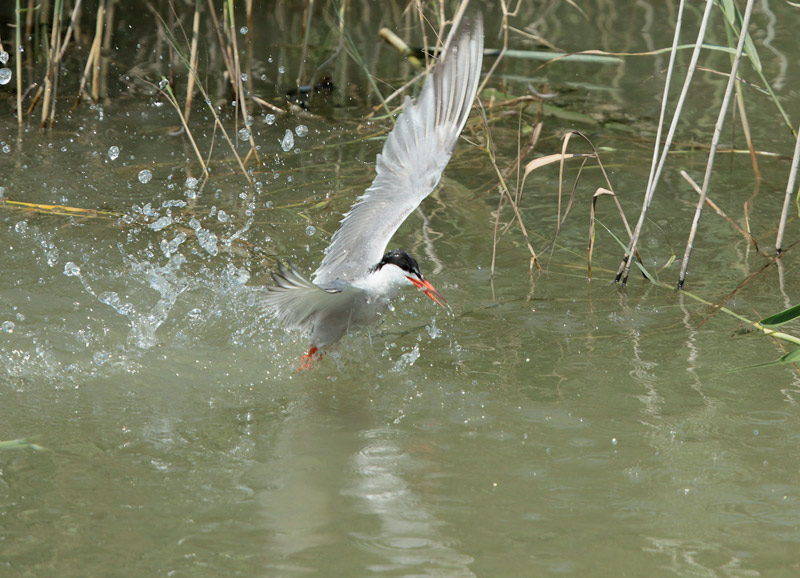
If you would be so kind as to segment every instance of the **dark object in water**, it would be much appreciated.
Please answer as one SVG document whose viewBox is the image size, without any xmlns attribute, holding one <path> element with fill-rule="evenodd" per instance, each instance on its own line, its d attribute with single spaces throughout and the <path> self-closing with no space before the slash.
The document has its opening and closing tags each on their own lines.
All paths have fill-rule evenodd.
<svg viewBox="0 0 800 578">
<path fill-rule="evenodd" d="M 329 76 L 323 76 L 317 84 L 313 85 L 304 85 L 288 90 L 285 95 L 288 102 L 297 104 L 305 108 L 307 100 L 314 94 L 328 94 L 334 90 L 334 84 Z"/>
</svg>

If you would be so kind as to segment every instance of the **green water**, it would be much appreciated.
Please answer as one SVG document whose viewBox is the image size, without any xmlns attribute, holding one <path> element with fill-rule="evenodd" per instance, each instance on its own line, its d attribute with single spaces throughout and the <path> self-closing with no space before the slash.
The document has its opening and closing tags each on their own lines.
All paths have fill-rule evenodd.
<svg viewBox="0 0 800 578">
<path fill-rule="evenodd" d="M 169 104 L 121 97 L 62 116 L 52 133 L 28 125 L 18 139 L 13 114 L 2 115 L 2 185 L 5 199 L 112 211 L 125 216 L 47 215 L 6 205 L 0 208 L 0 440 L 28 440 L 17 448 L 0 447 L 0 576 L 581 576 L 792 577 L 800 573 L 800 454 L 800 378 L 792 366 L 741 369 L 781 357 L 780 345 L 686 295 L 654 287 L 635 274 L 625 289 L 611 283 L 623 251 L 601 226 L 588 283 L 586 265 L 591 193 L 605 182 L 596 166 L 588 164 L 570 217 L 553 248 L 541 254 L 542 271 L 529 276 L 529 253 L 517 227 L 499 240 L 494 279 L 491 272 L 497 177 L 486 153 L 463 139 L 439 189 L 401 229 L 391 245 L 408 249 L 453 308 L 445 311 L 415 292 L 404 293 L 385 322 L 367 335 L 351 336 L 309 372 L 294 371 L 308 343 L 277 326 L 259 305 L 259 288 L 276 256 L 292 258 L 306 272 L 314 269 L 341 214 L 368 185 L 388 122 L 359 125 L 368 111 L 368 89 L 352 61 L 335 68 L 339 87 L 324 110 L 279 115 L 271 125 L 255 110 L 253 134 L 262 151 L 249 185 L 199 104 L 191 116 L 203 152 L 215 137 L 212 176 L 202 187 L 187 187 L 186 178 L 199 176 L 198 164 L 184 137 L 167 134 L 179 123 Z M 578 118 L 548 115 L 534 156 L 559 152 L 562 132 L 581 129 L 597 147 L 629 221 L 635 222 L 648 171 L 666 55 L 604 66 L 506 62 L 490 85 L 523 94 L 529 78 L 538 90 L 560 92 L 556 105 Z M 798 261 L 792 250 L 774 267 L 721 217 L 705 212 L 686 289 L 754 321 L 800 301 Z M 756 183 L 747 154 L 719 154 L 710 196 L 768 252 L 772 251 L 794 141 L 767 98 L 754 90 L 744 94 L 757 149 L 779 155 L 759 158 L 765 183 Z M 529 26 L 561 48 L 638 52 L 670 45 L 672 11 L 659 3 L 591 3 L 584 18 L 566 3 L 525 4 L 514 25 Z M 674 284 L 697 197 L 677 172 L 682 170 L 701 182 L 707 152 L 680 146 L 666 169 L 639 247 L 644 264 L 665 283 Z M 793 120 L 798 116 L 797 39 L 780 23 L 797 13 L 785 4 L 761 2 L 753 17 L 766 74 Z M 555 232 L 558 166 L 530 174 L 520 207 L 532 244 L 542 252 Z M 258 72 L 278 83 L 278 67 L 295 68 L 301 45 L 299 14 L 280 4 L 282 22 L 253 23 L 249 35 L 284 24 L 289 37 L 272 45 L 268 34 L 258 35 L 251 48 Z M 725 77 L 701 72 L 676 140 L 708 143 Z M 354 11 L 353 36 L 357 47 L 372 58 L 375 29 L 403 22 L 400 4 L 382 15 L 370 5 Z M 519 108 L 511 114 L 489 112 L 499 166 L 508 167 L 516 152 Z M 410 78 L 383 47 L 370 66 L 396 87 Z M 618 236 L 625 234 L 613 203 L 601 198 L 597 217 Z M 497 46 L 497 8 L 487 10 L 487 47 Z M 476 118 L 467 127 L 468 140 L 485 143 L 485 129 Z M 285 153 L 278 144 L 288 130 L 295 132 L 295 148 Z M 279 91 L 265 81 L 262 96 L 280 104 Z M 133 66 L 136 54 L 120 52 L 115 67 Z M 688 11 L 686 42 L 695 33 L 698 14 Z M 745 148 L 739 127 L 722 140 Z M 796 216 L 787 228 L 787 246 L 798 238 Z M 728 56 L 716 56 L 705 63 L 724 70 Z M 712 39 L 725 42 L 718 14 Z M 574 164 L 564 178 L 567 193 L 577 172 Z M 153 172 L 148 184 L 137 179 L 143 169 Z M 512 35 L 513 48 L 534 47 Z"/>
</svg>

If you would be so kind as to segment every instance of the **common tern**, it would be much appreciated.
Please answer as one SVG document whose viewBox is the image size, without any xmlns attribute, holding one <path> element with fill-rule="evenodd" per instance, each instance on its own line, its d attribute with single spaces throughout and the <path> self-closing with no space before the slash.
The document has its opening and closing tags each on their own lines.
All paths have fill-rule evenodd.
<svg viewBox="0 0 800 578">
<path fill-rule="evenodd" d="M 266 304 L 285 327 L 310 333 L 310 350 L 301 360 L 301 368 L 307 368 L 316 357 L 348 332 L 368 327 L 376 323 L 402 287 L 413 285 L 441 306 L 444 300 L 421 272 L 417 261 L 402 249 L 385 252 L 390 239 L 404 221 L 437 186 L 471 110 L 478 86 L 483 54 L 483 25 L 480 16 L 470 22 L 465 22 L 452 43 L 447 47 L 424 84 L 416 104 L 406 95 L 403 109 L 376 160 L 376 176 L 371 185 L 345 215 L 333 236 L 320 265 L 309 280 L 290 265 L 279 263 L 277 272 L 271 272 L 275 285 L 266 288 Z"/>
</svg>

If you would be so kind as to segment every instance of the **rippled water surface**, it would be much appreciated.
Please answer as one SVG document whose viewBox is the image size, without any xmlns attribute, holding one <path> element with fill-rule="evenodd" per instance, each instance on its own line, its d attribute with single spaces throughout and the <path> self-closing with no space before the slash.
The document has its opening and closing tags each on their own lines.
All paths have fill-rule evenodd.
<svg viewBox="0 0 800 578">
<path fill-rule="evenodd" d="M 597 228 L 590 283 L 586 266 L 591 194 L 605 182 L 595 164 L 587 163 L 572 211 L 553 248 L 547 248 L 557 224 L 558 166 L 531 173 L 519 207 L 532 243 L 541 254 L 542 271 L 529 275 L 529 252 L 517 226 L 498 242 L 494 279 L 491 275 L 498 177 L 485 150 L 486 128 L 475 113 L 439 188 L 403 226 L 391 244 L 408 250 L 453 308 L 446 311 L 410 290 L 371 333 L 351 336 L 309 371 L 294 371 L 308 343 L 277 326 L 260 304 L 275 258 L 290 258 L 304 271 L 313 271 L 342 213 L 372 181 L 374 159 L 391 124 L 386 118 L 362 122 L 375 102 L 362 71 L 344 53 L 333 65 L 336 88 L 324 106 L 280 114 L 255 108 L 250 132 L 260 149 L 258 162 L 247 160 L 253 183 L 246 180 L 202 102 L 197 102 L 190 123 L 212 175 L 205 181 L 174 110 L 162 97 L 130 96 L 122 83 L 113 98 L 69 112 L 73 97 L 63 97 L 53 131 L 40 131 L 34 119 L 17 135 L 11 91 L 3 94 L 0 221 L 0 479 L 0 576 L 587 576 L 788 577 L 800 575 L 800 378 L 792 365 L 744 368 L 776 360 L 785 352 L 776 342 L 695 297 L 755 320 L 800 302 L 798 261 L 791 247 L 778 268 L 712 209 L 704 214 L 687 285 L 690 295 L 655 287 L 636 273 L 625 289 L 611 283 L 623 250 L 602 225 Z M 647 178 L 667 55 L 596 65 L 507 59 L 488 85 L 512 97 L 534 89 L 561 95 L 546 109 L 541 139 L 525 160 L 560 151 L 562 133 L 580 129 L 597 148 L 629 221 L 635 222 Z M 640 242 L 641 260 L 662 281 L 673 286 L 697 198 L 678 170 L 702 182 L 709 141 L 726 77 L 702 71 Z M 744 96 L 765 182 L 756 183 L 748 154 L 719 153 L 710 196 L 740 228 L 749 228 L 763 252 L 772 253 L 794 140 L 768 97 L 753 87 Z M 646 51 L 670 45 L 674 12 L 668 3 L 587 3 L 585 17 L 567 2 L 524 5 L 514 24 L 567 50 Z M 249 22 L 247 55 L 260 97 L 281 106 L 300 59 L 302 15 L 282 6 L 281 21 Z M 753 24 L 766 76 L 793 122 L 800 116 L 796 36 L 780 23 L 799 14 L 786 3 L 758 1 Z M 380 25 L 403 29 L 402 3 L 383 15 L 354 7 L 352 38 L 386 95 L 414 75 L 389 48 L 374 44 Z M 513 166 L 521 108 L 499 109 L 490 92 L 483 94 L 500 171 Z M 214 103 L 243 158 L 248 151 L 222 88 Z M 626 235 L 612 202 L 601 197 L 597 217 L 618 238 Z M 111 77 L 150 58 L 145 48 L 119 52 Z M 487 9 L 487 47 L 499 46 L 497 8 Z M 320 15 L 316 65 L 330 56 L 323 41 L 332 24 Z M 746 151 L 737 115 L 736 129 L 726 128 L 721 141 Z M 787 247 L 800 236 L 796 208 L 787 228 Z M 693 41 L 699 15 L 689 9 L 685 42 Z M 712 18 L 713 42 L 726 43 L 720 15 Z M 705 66 L 728 70 L 727 54 L 706 59 Z M 573 164 L 563 178 L 568 195 L 578 169 Z M 512 48 L 539 49 L 514 33 Z M 758 86 L 759 78 L 746 63 L 741 74 Z M 526 109 L 523 126 L 536 120 L 536 107 Z M 280 41 L 267 31 L 286 26 Z M 499 227 L 514 218 L 506 206 Z"/>
</svg>

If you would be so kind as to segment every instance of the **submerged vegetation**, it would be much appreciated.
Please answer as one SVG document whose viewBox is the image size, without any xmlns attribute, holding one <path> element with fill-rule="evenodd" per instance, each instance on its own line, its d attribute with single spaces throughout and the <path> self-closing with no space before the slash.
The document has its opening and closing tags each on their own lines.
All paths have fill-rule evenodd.
<svg viewBox="0 0 800 578">
<path fill-rule="evenodd" d="M 674 31 L 673 44 L 630 55 L 617 47 L 557 46 L 548 39 L 542 15 L 554 10 L 555 1 L 437 2 L 387 2 L 382 31 L 373 27 L 375 6 L 347 2 L 305 2 L 303 11 L 290 10 L 287 1 L 263 6 L 251 1 L 215 0 L 160 0 L 144 4 L 104 0 L 17 0 L 13 12 L 6 11 L 7 26 L 0 28 L 0 50 L 3 54 L 6 109 L 15 116 L 21 142 L 34 127 L 52 131 L 78 109 L 101 109 L 121 101 L 142 99 L 174 109 L 175 126 L 169 138 L 184 139 L 194 160 L 185 170 L 201 191 L 219 175 L 239 174 L 246 194 L 241 198 L 249 227 L 257 217 L 251 208 L 272 163 L 253 129 L 255 122 L 270 124 L 283 114 L 330 123 L 346 117 L 367 119 L 307 148 L 311 151 L 382 137 L 402 103 L 402 95 L 413 92 L 438 53 L 450 27 L 467 12 L 482 9 L 487 17 L 487 59 L 477 109 L 464 133 L 492 172 L 480 194 L 497 196 L 492 217 L 492 276 L 498 252 L 517 230 L 529 257 L 529 276 L 556 265 L 541 258 L 555 249 L 572 213 L 582 202 L 588 207 L 586 270 L 588 278 L 610 277 L 624 287 L 634 265 L 651 284 L 666 287 L 659 279 L 681 264 L 674 283 L 684 291 L 693 247 L 703 244 L 698 234 L 706 205 L 741 235 L 759 266 L 715 303 L 708 303 L 710 313 L 725 312 L 773 337 L 798 345 L 799 339 L 771 328 L 796 318 L 796 309 L 756 322 L 745 319 L 724 306 L 745 286 L 773 269 L 783 276 L 782 262 L 798 243 L 796 224 L 798 214 L 797 183 L 800 143 L 796 120 L 784 107 L 764 69 L 763 59 L 751 35 L 755 1 L 706 0 L 701 13 L 682 0 L 667 7 Z M 656 70 L 661 84 L 661 106 L 653 130 L 629 130 L 623 114 L 583 109 L 570 99 L 568 82 L 543 84 L 540 77 L 557 66 L 606 67 L 669 57 L 669 62 Z M 674 253 L 649 272 L 637 250 L 652 218 L 649 212 L 668 164 L 698 196 L 681 257 Z M 753 182 L 785 182 L 783 203 L 772 224 L 751 222 L 752 205 L 745 204 L 744 213 L 735 217 L 713 191 L 719 154 L 750 155 Z M 153 227 L 159 217 L 144 211 L 126 220 L 118 207 L 76 207 L 40 202 L 8 190 L 3 208 L 113 221 L 191 234 L 193 216 L 204 208 L 190 204 L 177 210 L 169 222 Z M 652 149 L 652 160 L 641 200 L 617 190 L 609 165 L 618 163 L 608 142 L 599 147 L 593 135 L 601 125 L 617 131 L 616 139 Z M 710 131 L 682 130 L 698 120 L 685 110 L 692 106 L 692 86 L 718 76 L 725 79 Z M 363 180 L 343 178 L 339 187 L 323 199 L 310 196 L 278 206 L 293 212 L 304 227 L 310 215 L 332 210 L 338 198 L 350 202 L 363 186 Z M 762 150 L 753 137 L 748 119 L 751 107 L 774 108 L 772 132 L 792 134 L 796 144 L 792 150 Z M 551 199 L 554 229 L 548 232 L 527 207 L 535 177 L 546 172 L 557 184 L 537 191 Z M 621 245 L 625 253 L 616 272 L 597 266 L 596 236 L 607 234 L 615 251 Z M 572 17 L 588 20 L 613 8 L 603 1 L 585 6 L 568 2 Z M 701 180 L 681 168 L 679 158 L 688 153 L 708 155 Z M 763 174 L 759 158 L 792 158 L 789 174 Z M 224 248 L 245 252 L 271 263 L 273 258 L 235 235 Z M 376 71 L 380 58 L 391 58 L 399 72 L 388 87 Z M 598 205 L 611 200 L 617 224 L 600 221 Z M 280 61 L 277 77 L 265 68 L 263 44 Z M 287 153 L 302 131 L 287 131 L 280 146 Z M 632 226 L 625 213 L 638 203 L 642 209 Z M 138 179 L 149 179 L 149 171 L 141 166 Z M 796 350 L 782 358 L 794 362 Z M 773 246 L 763 237 L 776 234 Z"/>
</svg>

